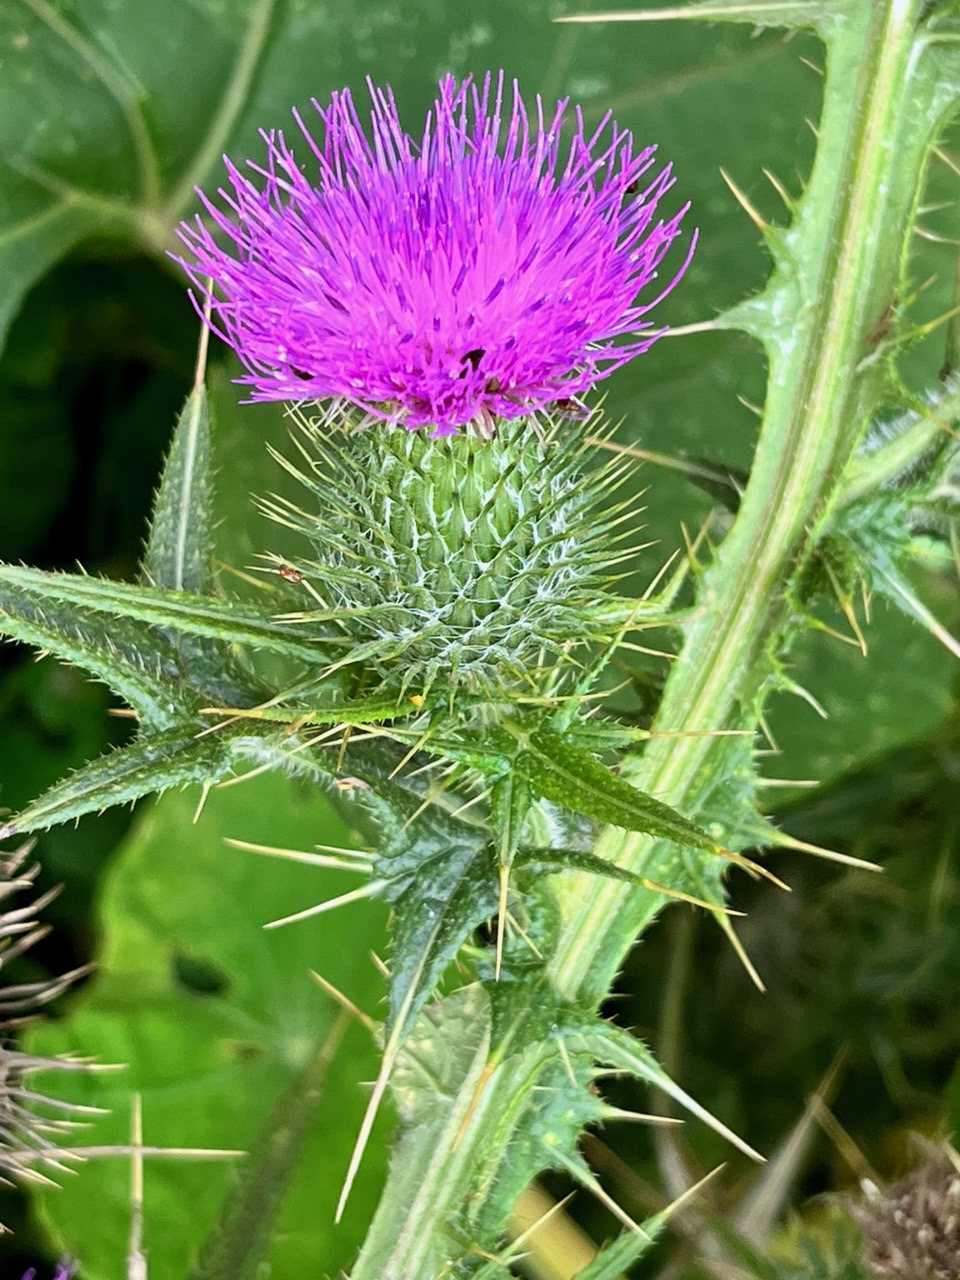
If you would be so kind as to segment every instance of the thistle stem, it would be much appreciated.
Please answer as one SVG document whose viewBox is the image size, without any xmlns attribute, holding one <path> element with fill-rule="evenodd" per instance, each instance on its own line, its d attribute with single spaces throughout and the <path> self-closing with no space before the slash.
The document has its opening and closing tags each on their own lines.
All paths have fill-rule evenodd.
<svg viewBox="0 0 960 1280">
<path fill-rule="evenodd" d="M 827 76 L 816 163 L 790 233 L 773 235 L 776 269 L 765 293 L 740 309 L 746 326 L 763 339 L 769 362 L 768 394 L 754 461 L 737 519 L 704 580 L 679 659 L 673 666 L 655 728 L 667 730 L 754 726 L 763 687 L 773 673 L 773 658 L 790 618 L 790 579 L 842 485 L 843 475 L 876 401 L 881 366 L 872 353 L 871 334 L 898 292 L 904 246 L 931 142 L 945 108 L 931 73 L 920 58 L 916 28 L 922 0 L 866 0 L 828 33 Z M 571 878 L 563 893 L 565 921 L 549 970 L 567 997 L 599 1002 L 637 935 L 664 903 L 659 896 L 611 882 Z M 652 740 L 642 756 L 625 762 L 624 777 L 693 815 L 730 765 L 730 739 L 703 737 Z M 641 873 L 657 862 L 658 850 L 645 838 L 609 829 L 600 837 L 599 854 Z"/>
</svg>

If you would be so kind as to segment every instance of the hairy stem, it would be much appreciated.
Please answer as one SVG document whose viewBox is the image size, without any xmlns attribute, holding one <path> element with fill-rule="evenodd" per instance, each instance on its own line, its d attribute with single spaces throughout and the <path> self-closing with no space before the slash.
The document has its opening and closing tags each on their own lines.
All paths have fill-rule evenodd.
<svg viewBox="0 0 960 1280">
<path fill-rule="evenodd" d="M 922 0 L 869 0 L 828 34 L 828 71 L 816 164 L 791 231 L 771 239 L 777 267 L 765 294 L 744 309 L 770 360 L 767 399 L 752 471 L 736 521 L 703 582 L 696 613 L 666 687 L 657 728 L 689 731 L 755 724 L 759 697 L 772 672 L 772 659 L 789 618 L 788 583 L 821 518 L 840 488 L 842 475 L 874 406 L 882 365 L 872 357 L 871 335 L 898 292 L 904 245 L 930 145 L 943 111 L 932 75 L 920 59 L 916 28 Z M 626 951 L 662 901 L 652 894 L 582 877 L 565 893 L 566 919 L 550 968 L 557 986 L 568 996 L 595 1001 L 602 998 Z M 696 812 L 729 761 L 729 740 L 700 737 L 654 739 L 642 757 L 625 762 L 624 776 L 688 813 Z M 658 854 L 645 839 L 609 829 L 601 838 L 599 853 L 641 872 Z"/>
</svg>

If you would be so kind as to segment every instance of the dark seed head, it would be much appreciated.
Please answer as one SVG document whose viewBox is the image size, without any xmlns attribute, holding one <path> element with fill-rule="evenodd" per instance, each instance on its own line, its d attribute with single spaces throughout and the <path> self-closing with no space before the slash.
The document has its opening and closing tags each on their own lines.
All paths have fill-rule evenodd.
<svg viewBox="0 0 960 1280">
<path fill-rule="evenodd" d="M 852 1211 L 863 1232 L 868 1264 L 875 1276 L 895 1280 L 956 1280 L 960 1273 L 960 1174 L 945 1155 L 937 1152 L 911 1174 L 889 1187 L 874 1190 Z"/>
</svg>

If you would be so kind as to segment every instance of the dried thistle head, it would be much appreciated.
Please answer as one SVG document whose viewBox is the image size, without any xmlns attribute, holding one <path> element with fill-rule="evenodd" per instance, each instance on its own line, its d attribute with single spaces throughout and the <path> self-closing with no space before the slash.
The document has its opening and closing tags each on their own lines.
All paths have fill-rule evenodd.
<svg viewBox="0 0 960 1280">
<path fill-rule="evenodd" d="M 882 1189 L 871 1185 L 863 1201 L 851 1209 L 864 1235 L 867 1264 L 876 1276 L 891 1280 L 957 1280 L 960 1275 L 960 1172 L 941 1149 L 930 1154 L 923 1164 L 902 1180 Z"/>
<path fill-rule="evenodd" d="M 84 1069 L 84 1061 L 67 1057 L 47 1058 L 23 1052 L 16 1047 L 16 1028 L 86 972 L 86 967 L 61 976 L 28 983 L 3 985 L 3 969 L 49 932 L 49 926 L 38 924 L 36 914 L 57 895 L 57 889 L 48 892 L 22 906 L 7 905 L 16 895 L 32 889 L 40 866 L 27 863 L 31 845 L 26 845 L 18 851 L 0 854 L 0 1181 L 24 1180 L 49 1181 L 45 1170 L 61 1170 L 59 1154 L 61 1140 L 81 1123 L 80 1115 L 85 1109 L 46 1096 L 30 1088 L 30 1078 L 40 1071 Z"/>
</svg>

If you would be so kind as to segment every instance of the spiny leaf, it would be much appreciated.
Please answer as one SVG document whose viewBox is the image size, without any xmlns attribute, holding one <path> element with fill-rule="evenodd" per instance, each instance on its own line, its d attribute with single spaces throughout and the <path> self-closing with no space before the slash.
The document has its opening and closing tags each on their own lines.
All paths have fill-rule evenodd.
<svg viewBox="0 0 960 1280">
<path fill-rule="evenodd" d="M 598 1253 L 597 1257 L 577 1274 L 574 1280 L 620 1280 L 621 1275 L 654 1243 L 671 1216 L 681 1205 L 696 1197 L 704 1185 L 713 1178 L 720 1169 L 715 1169 L 664 1209 L 646 1219 L 640 1226 L 647 1240 L 634 1231 L 628 1232 Z"/>
<path fill-rule="evenodd" d="M 292 718 L 308 724 L 370 725 L 414 715 L 418 708 L 408 699 L 400 703 L 379 693 L 355 699 L 341 699 L 327 703 L 305 702 L 298 700 L 303 697 L 300 690 L 295 701 L 292 694 L 282 694 L 263 705 L 246 708 L 217 708 L 223 714 L 245 719 L 288 723 Z"/>
<path fill-rule="evenodd" d="M 402 1124 L 402 1133 L 391 1160 L 390 1178 L 356 1269 L 369 1276 L 438 1275 L 452 1243 L 444 1231 L 422 1234 L 422 1215 L 430 1212 L 426 1202 L 435 1195 L 435 1179 L 464 1181 L 463 1161 L 458 1152 L 462 1132 L 489 1061 L 491 1016 L 488 995 L 479 984 L 473 984 L 424 1009 L 398 1056 L 390 1084 Z M 395 1259 L 416 1258 L 418 1270 L 398 1271 Z"/>
<path fill-rule="evenodd" d="M 213 537 L 211 525 L 212 499 L 210 425 L 209 400 L 202 382 L 192 390 L 179 417 L 170 451 L 156 496 L 143 565 L 145 580 L 157 587 L 203 595 L 212 595 L 214 586 L 212 569 Z"/>
<path fill-rule="evenodd" d="M 518 850 L 515 860 L 517 866 L 535 872 L 562 872 L 576 869 L 647 888 L 711 910 L 722 909 L 722 901 L 696 898 L 676 887 L 668 887 L 588 852 L 575 849 L 541 848 L 531 848 Z M 705 886 L 704 893 L 710 892 Z"/>
<path fill-rule="evenodd" d="M 351 775 L 362 784 L 356 791 L 358 802 L 369 811 L 378 827 L 378 851 L 373 858 L 370 876 L 381 885 L 379 895 L 391 904 L 393 916 L 391 957 L 386 1030 L 388 1040 L 402 1040 L 466 938 L 496 911 L 498 890 L 497 859 L 485 829 L 468 823 L 422 795 L 389 777 L 396 759 L 378 741 L 362 743 L 347 766 Z M 291 755 L 291 769 L 314 770 L 320 783 L 330 784 L 330 768 L 316 749 Z"/>
<path fill-rule="evenodd" d="M 179 417 L 155 501 L 143 564 L 143 576 L 149 586 L 207 596 L 217 596 L 213 569 L 214 527 L 210 404 L 204 380 L 208 330 L 203 326 L 194 387 Z M 180 656 L 189 684 L 221 702 L 246 704 L 263 700 L 268 695 L 253 676 L 243 668 L 227 640 L 170 631 L 168 638 Z"/>
<path fill-rule="evenodd" d="M 445 858 L 430 862 L 393 901 L 393 935 L 386 1030 L 389 1037 L 397 1028 L 400 1036 L 405 1035 L 470 932 L 492 916 L 497 907 L 498 886 L 492 849 L 488 846 L 462 845 L 450 848 Z"/>
<path fill-rule="evenodd" d="M 39 830 L 120 804 L 129 803 L 148 795 L 191 783 L 210 784 L 226 776 L 233 760 L 230 738 L 217 734 L 197 737 L 197 726 L 171 729 L 146 736 L 85 765 L 50 788 L 38 799 L 0 828 L 0 839 L 16 834 Z"/>
<path fill-rule="evenodd" d="M 521 748 L 515 760 L 515 767 L 537 795 L 572 810 L 614 825 L 713 852 L 718 852 L 722 847 L 703 830 L 667 805 L 635 788 L 608 769 L 590 753 L 572 744 L 567 737 L 547 727 L 540 727 L 521 737 Z"/>
<path fill-rule="evenodd" d="M 707 1123 L 711 1128 L 753 1159 L 762 1162 L 763 1158 L 731 1130 L 707 1111 L 671 1079 L 642 1042 L 620 1028 L 608 1023 L 603 1023 L 591 1028 L 585 1028 L 578 1034 L 574 1033 L 570 1038 L 572 1043 L 595 1055 L 597 1061 L 627 1071 L 636 1077 L 660 1089 L 691 1113 Z"/>
<path fill-rule="evenodd" d="M 45 649 L 61 659 L 84 669 L 103 681 L 137 712 L 144 724 L 154 728 L 167 727 L 191 712 L 196 703 L 182 680 L 175 652 L 166 640 L 135 619 L 104 616 L 48 590 L 37 592 L 3 578 L 0 568 L 0 635 Z"/>
<path fill-rule="evenodd" d="M 635 1231 L 627 1231 L 611 1244 L 602 1249 L 588 1265 L 576 1273 L 574 1280 L 620 1280 L 629 1267 L 639 1260 L 643 1255 L 655 1242 L 656 1231 L 651 1229 L 654 1219 L 648 1219 L 641 1224 L 641 1230 L 650 1238 L 646 1240 Z"/>
<path fill-rule="evenodd" d="M 129 618 L 185 634 L 209 636 L 224 642 L 270 651 L 313 664 L 326 663 L 328 654 L 322 641 L 312 642 L 299 636 L 295 628 L 251 607 L 209 597 L 117 582 L 80 575 L 51 572 L 3 564 L 0 568 L 0 589 L 13 588 L 29 591 L 38 598 L 66 601 L 115 617 Z"/>
</svg>

